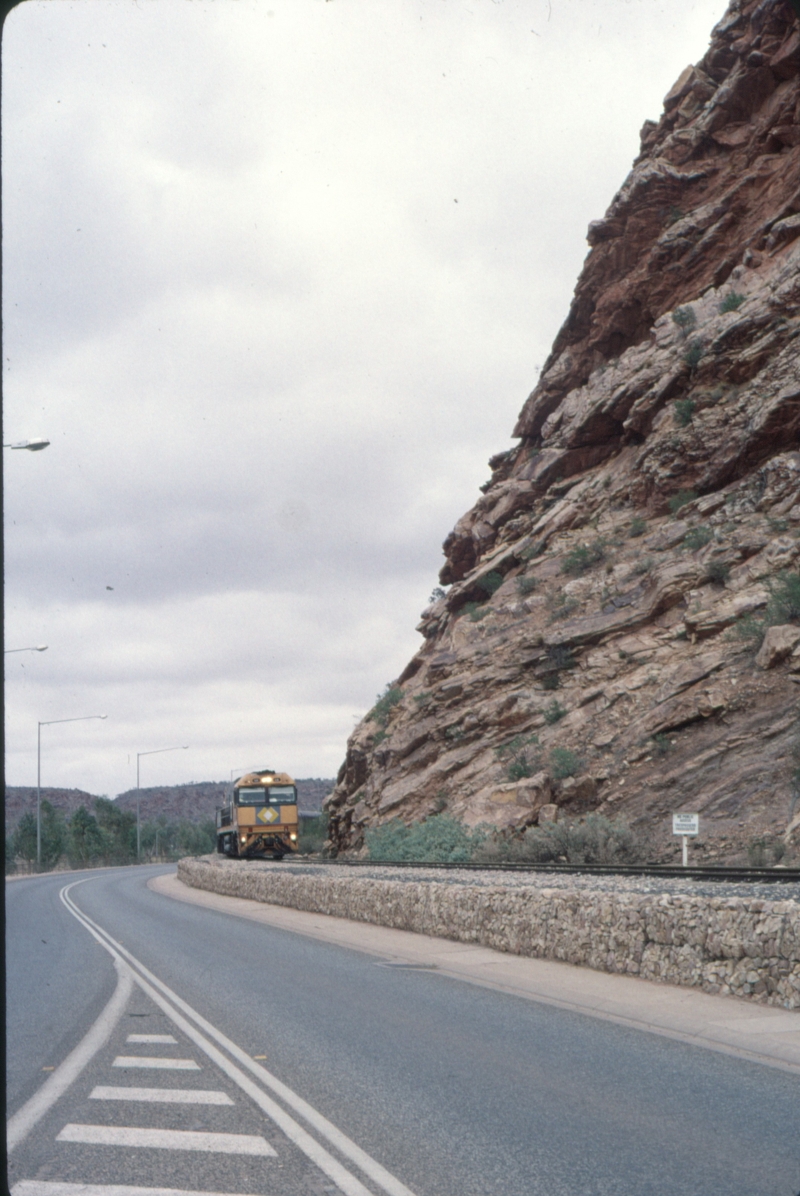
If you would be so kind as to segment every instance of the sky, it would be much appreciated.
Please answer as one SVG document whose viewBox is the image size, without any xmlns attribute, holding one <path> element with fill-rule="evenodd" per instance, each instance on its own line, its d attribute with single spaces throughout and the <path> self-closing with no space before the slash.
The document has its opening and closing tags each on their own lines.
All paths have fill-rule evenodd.
<svg viewBox="0 0 800 1196">
<path fill-rule="evenodd" d="M 142 786 L 228 779 L 247 768 L 277 767 L 297 776 L 336 776 L 352 727 L 423 642 L 414 627 L 438 578 L 443 538 L 479 496 L 490 456 L 511 446 L 510 432 L 563 320 L 585 255 L 587 223 L 602 216 L 638 151 L 638 134 L 683 68 L 703 55 L 723 0 L 64 0 L 25 0 L 6 18 L 2 44 L 4 443 L 45 436 L 52 444 L 40 453 L 4 449 L 6 650 L 47 643 L 48 651 L 6 654 L 6 782 L 37 784 L 37 722 L 108 715 L 41 729 L 41 782 L 111 796 L 135 786 L 137 752 Z"/>
</svg>

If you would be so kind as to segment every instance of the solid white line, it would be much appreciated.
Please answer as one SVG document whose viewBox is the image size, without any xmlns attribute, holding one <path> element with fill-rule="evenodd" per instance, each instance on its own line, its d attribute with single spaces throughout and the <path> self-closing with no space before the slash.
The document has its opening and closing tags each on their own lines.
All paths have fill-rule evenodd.
<svg viewBox="0 0 800 1196">
<path fill-rule="evenodd" d="M 115 1067 L 130 1068 L 174 1070 L 200 1070 L 199 1066 L 193 1059 L 184 1059 L 160 1057 L 130 1056 L 117 1056 L 111 1065 Z"/>
<path fill-rule="evenodd" d="M 277 1152 L 260 1136 L 225 1133 L 167 1130 L 148 1128 L 77 1124 L 65 1124 L 55 1141 L 85 1144 L 209 1152 L 277 1157 Z"/>
<path fill-rule="evenodd" d="M 67 1090 L 101 1047 L 107 1042 L 131 995 L 133 988 L 132 974 L 128 966 L 118 957 L 114 960 L 118 975 L 118 982 L 113 996 L 84 1038 L 64 1060 L 42 1086 L 7 1122 L 7 1149 L 9 1153 L 23 1141 L 33 1127 Z"/>
<path fill-rule="evenodd" d="M 126 1101 L 140 1101 L 162 1103 L 220 1105 L 234 1105 L 233 1101 L 225 1092 L 216 1090 L 172 1089 L 129 1087 L 96 1086 L 90 1094 L 90 1099 Z"/>
<path fill-rule="evenodd" d="M 236 1196 L 236 1194 L 166 1188 L 156 1188 L 122 1185 L 103 1185 L 33 1180 L 23 1180 L 17 1182 L 11 1189 L 11 1196 Z"/>
<path fill-rule="evenodd" d="M 133 1033 L 128 1035 L 126 1040 L 128 1043 L 149 1044 L 177 1044 L 177 1040 L 172 1035 L 164 1034 L 141 1034 Z"/>
<path fill-rule="evenodd" d="M 123 955 L 138 969 L 134 974 L 137 983 L 187 1036 L 248 1095 L 283 1131 L 294 1144 L 348 1196 L 375 1196 L 367 1188 L 259 1087 L 224 1055 L 174 1007 L 180 1008 L 231 1054 L 278 1094 L 347 1158 L 353 1162 L 389 1196 L 414 1196 L 413 1192 L 300 1097 L 250 1057 L 172 991 L 125 948 L 75 905 L 69 894 L 71 889 L 93 878 L 86 878 L 66 886 L 59 894 L 62 902 L 99 942 L 113 955 Z M 168 1002 L 161 992 L 170 996 Z"/>
</svg>

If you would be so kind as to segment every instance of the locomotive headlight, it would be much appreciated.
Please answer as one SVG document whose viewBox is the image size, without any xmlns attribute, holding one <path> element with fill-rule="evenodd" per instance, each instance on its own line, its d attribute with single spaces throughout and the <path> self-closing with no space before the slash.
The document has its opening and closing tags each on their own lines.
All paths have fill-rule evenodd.
<svg viewBox="0 0 800 1196">
<path fill-rule="evenodd" d="M 244 843 L 246 842 L 246 836 L 244 835 L 243 834 L 240 838 L 241 842 Z"/>
<path fill-rule="evenodd" d="M 290 840 L 294 841 L 297 839 L 297 835 L 293 833 L 291 833 L 289 837 L 290 837 Z"/>
</svg>

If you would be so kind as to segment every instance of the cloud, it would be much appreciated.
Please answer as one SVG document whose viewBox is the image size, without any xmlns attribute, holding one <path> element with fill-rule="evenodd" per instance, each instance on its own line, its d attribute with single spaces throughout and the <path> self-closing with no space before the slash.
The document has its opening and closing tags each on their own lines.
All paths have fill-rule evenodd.
<svg viewBox="0 0 800 1196">
<path fill-rule="evenodd" d="M 110 719 L 52 736 L 49 781 L 114 793 L 131 785 L 129 754 L 190 737 L 193 751 L 158 757 L 158 779 L 214 778 L 274 751 L 274 763 L 302 775 L 335 772 L 354 718 L 401 668 L 419 642 L 413 627 L 439 572 L 442 540 L 487 476 L 486 459 L 502 447 L 565 313 L 585 251 L 585 226 L 604 211 L 638 149 L 637 130 L 688 61 L 700 58 L 720 6 L 707 0 L 521 0 L 359 5 L 344 0 L 132 5 L 30 1 L 10 14 L 4 40 L 5 425 L 11 439 L 42 433 L 53 442 L 43 455 L 10 454 L 6 466 L 7 643 L 51 643 L 42 657 L 11 657 L 7 689 L 9 782 L 32 782 L 31 729 L 38 720 L 107 707 Z"/>
</svg>

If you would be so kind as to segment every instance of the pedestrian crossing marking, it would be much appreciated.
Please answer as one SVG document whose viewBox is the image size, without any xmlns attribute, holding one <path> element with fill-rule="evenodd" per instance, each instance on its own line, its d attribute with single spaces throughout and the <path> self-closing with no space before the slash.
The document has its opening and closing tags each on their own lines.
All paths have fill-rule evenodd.
<svg viewBox="0 0 800 1196">
<path fill-rule="evenodd" d="M 277 1152 L 263 1137 L 256 1135 L 173 1130 L 133 1127 L 78 1124 L 68 1123 L 57 1136 L 55 1141 L 94 1145 L 121 1146 L 125 1147 L 209 1152 L 242 1155 L 277 1157 Z"/>
<path fill-rule="evenodd" d="M 117 1056 L 113 1063 L 113 1067 L 156 1069 L 179 1070 L 200 1070 L 199 1066 L 194 1060 L 163 1057 L 129 1056 Z"/>
<path fill-rule="evenodd" d="M 191 1089 L 172 1089 L 129 1087 L 96 1086 L 90 1094 L 90 1099 L 126 1101 L 141 1101 L 163 1103 L 221 1105 L 234 1105 L 233 1101 L 224 1091 Z"/>
<path fill-rule="evenodd" d="M 177 1041 L 172 1035 L 166 1034 L 139 1034 L 133 1033 L 128 1035 L 126 1040 L 128 1043 L 177 1045 Z"/>
</svg>

